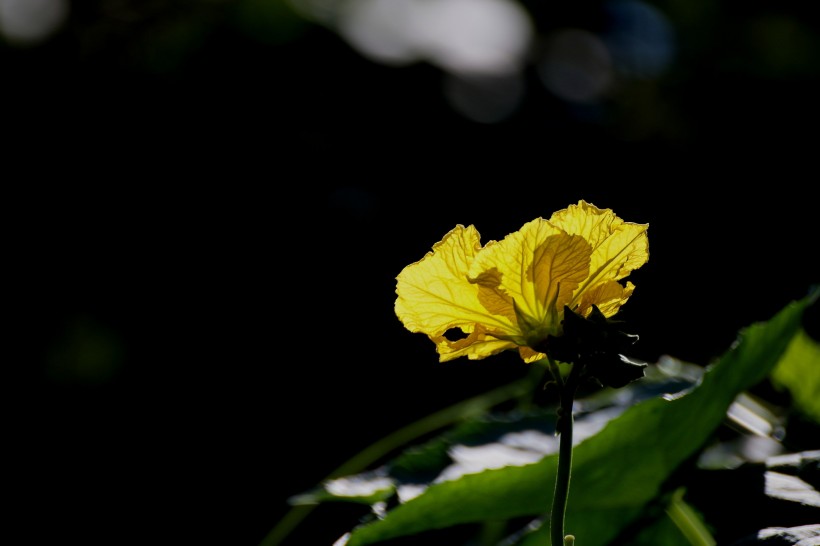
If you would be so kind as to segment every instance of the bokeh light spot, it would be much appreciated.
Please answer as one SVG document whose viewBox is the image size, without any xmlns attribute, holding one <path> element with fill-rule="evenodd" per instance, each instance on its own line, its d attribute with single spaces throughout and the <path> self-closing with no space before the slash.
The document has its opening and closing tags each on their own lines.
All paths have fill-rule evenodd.
<svg viewBox="0 0 820 546">
<path fill-rule="evenodd" d="M 538 67 L 540 76 L 545 86 L 558 97 L 571 102 L 586 103 L 594 102 L 602 98 L 611 87 L 613 76 L 612 60 L 606 45 L 599 37 L 589 31 L 569 28 L 554 32 L 547 41 L 545 53 Z"/>
<path fill-rule="evenodd" d="M 389 2 L 378 0 L 359 0 L 348 3 L 341 11 L 338 25 L 340 34 L 363 55 L 377 62 L 394 65 L 406 64 L 420 60 L 421 56 L 416 44 L 417 40 L 414 34 L 418 12 L 415 0 L 396 0 Z"/>
<path fill-rule="evenodd" d="M 616 70 L 623 75 L 634 78 L 655 78 L 661 75 L 669 65 L 674 55 L 675 43 L 673 28 L 666 16 L 659 9 L 639 0 L 616 0 L 608 3 L 608 10 L 611 20 L 611 27 L 605 38 L 606 43 L 612 56 Z"/>
<path fill-rule="evenodd" d="M 0 33 L 11 45 L 24 46 L 34 45 L 43 41 L 59 29 L 68 17 L 69 9 L 68 0 L 0 0 Z"/>
<path fill-rule="evenodd" d="M 519 4 L 509 0 L 352 0 L 339 9 L 337 26 L 341 35 L 363 55 L 375 61 L 390 64 L 405 64 L 417 61 L 427 61 L 451 73 L 471 75 L 490 75 L 509 74 L 519 71 L 524 64 L 534 33 L 530 16 Z"/>
<path fill-rule="evenodd" d="M 438 0 L 434 2 L 418 2 L 422 10 L 424 24 L 419 26 L 419 38 L 432 61 L 448 71 L 465 74 L 508 74 L 519 69 L 529 48 L 533 33 L 531 20 L 520 4 L 505 0 Z"/>
</svg>

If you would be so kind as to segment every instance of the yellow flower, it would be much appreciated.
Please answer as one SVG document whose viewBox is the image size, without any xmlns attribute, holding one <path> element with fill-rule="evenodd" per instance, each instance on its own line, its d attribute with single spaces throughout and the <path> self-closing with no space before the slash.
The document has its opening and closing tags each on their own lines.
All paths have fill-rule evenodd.
<svg viewBox="0 0 820 546">
<path fill-rule="evenodd" d="M 510 349 L 518 349 L 521 358 L 528 364 L 547 356 L 535 349 L 550 336 L 561 336 L 564 305 L 585 318 L 596 305 L 606 318 L 615 315 L 633 292 L 634 284 L 618 282 L 648 261 L 648 225 L 625 222 L 608 209 L 601 209 L 582 200 L 577 204 L 554 213 L 550 219 L 537 218 L 500 241 L 491 241 L 482 247 L 479 234 L 474 226 L 457 225 L 420 260 L 404 268 L 397 277 L 395 312 L 408 331 L 426 334 L 435 344 L 441 362 L 465 356 L 474 361 Z"/>
</svg>

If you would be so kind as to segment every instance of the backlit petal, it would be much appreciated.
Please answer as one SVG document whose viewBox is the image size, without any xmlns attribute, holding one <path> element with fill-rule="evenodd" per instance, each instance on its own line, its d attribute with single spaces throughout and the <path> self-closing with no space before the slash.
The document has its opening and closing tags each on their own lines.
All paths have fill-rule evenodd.
<svg viewBox="0 0 820 546">
<path fill-rule="evenodd" d="M 568 303 L 575 289 L 588 276 L 591 248 L 581 236 L 569 235 L 545 220 L 539 218 L 526 224 L 517 232 L 510 234 L 502 240 L 486 247 L 476 255 L 469 272 L 470 279 L 488 290 L 492 290 L 496 301 L 514 302 L 515 319 L 525 339 L 519 343 L 525 345 L 545 338 L 547 334 L 556 334 L 560 328 L 560 317 L 564 303 Z"/>
<path fill-rule="evenodd" d="M 550 222 L 571 234 L 578 234 L 588 241 L 592 248 L 592 252 L 589 277 L 580 286 L 572 298 L 571 307 L 583 304 L 586 308 L 593 303 L 599 306 L 605 316 L 611 316 L 616 313 L 632 292 L 630 288 L 623 289 L 619 295 L 610 283 L 626 277 L 629 273 L 645 264 L 648 260 L 648 240 L 647 233 L 648 225 L 625 222 L 608 209 L 600 209 L 582 200 L 577 204 L 557 212 L 551 217 Z M 607 285 L 609 288 L 602 288 L 598 285 Z"/>
<path fill-rule="evenodd" d="M 470 333 L 467 338 L 453 341 L 443 336 L 430 336 L 435 343 L 440 356 L 439 360 L 443 362 L 465 356 L 472 360 L 481 359 L 517 347 L 515 342 L 503 340 L 487 334 L 486 329 L 481 325 L 476 325 L 475 330 Z"/>
<path fill-rule="evenodd" d="M 408 330 L 425 334 L 435 343 L 441 362 L 460 357 L 479 359 L 510 349 L 517 349 L 522 359 L 529 363 L 546 357 L 541 351 L 548 336 L 562 336 L 565 305 L 582 316 L 588 316 L 595 305 L 605 317 L 613 316 L 634 292 L 634 285 L 623 278 L 648 261 L 647 225 L 624 222 L 609 209 L 600 209 L 583 200 L 545 219 L 539 217 L 500 241 L 491 241 L 482 248 L 479 234 L 474 227 L 456 226 L 419 261 L 405 267 L 397 277 L 395 312 Z"/>
<path fill-rule="evenodd" d="M 397 277 L 395 312 L 408 330 L 428 334 L 436 343 L 442 360 L 466 355 L 478 359 L 516 345 L 507 341 L 500 341 L 490 334 L 514 335 L 518 332 L 510 319 L 487 308 L 486 303 L 499 304 L 490 297 L 480 295 L 483 289 L 480 285 L 469 282 L 466 273 L 481 247 L 479 234 L 473 226 L 466 227 L 459 225 L 448 233 L 423 259 L 404 268 Z M 470 335 L 466 338 L 452 341 L 444 334 L 454 328 L 458 328 Z"/>
<path fill-rule="evenodd" d="M 634 290 L 634 284 L 628 281 L 625 287 L 616 281 L 609 281 L 605 283 L 600 283 L 587 290 L 583 291 L 580 295 L 580 299 L 576 312 L 583 316 L 587 316 L 591 310 L 591 306 L 595 304 L 604 316 L 610 317 L 617 313 L 620 308 L 628 299 Z"/>
</svg>

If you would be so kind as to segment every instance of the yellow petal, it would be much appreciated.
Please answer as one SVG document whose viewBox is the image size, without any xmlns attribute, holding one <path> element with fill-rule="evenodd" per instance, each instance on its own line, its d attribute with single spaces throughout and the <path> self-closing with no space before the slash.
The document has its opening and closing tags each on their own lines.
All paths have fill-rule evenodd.
<svg viewBox="0 0 820 546">
<path fill-rule="evenodd" d="M 569 235 L 545 220 L 540 218 L 524 225 L 522 229 L 505 237 L 502 241 L 487 245 L 481 252 L 476 255 L 469 272 L 470 279 L 493 294 L 492 302 L 514 302 L 515 319 L 522 337 L 515 340 L 521 345 L 533 345 L 548 335 L 558 333 L 564 304 L 569 302 L 575 289 L 588 276 L 591 248 L 582 236 Z M 483 301 L 490 300 L 490 296 L 485 296 Z"/>
<path fill-rule="evenodd" d="M 565 304 L 586 317 L 595 304 L 605 316 L 613 316 L 632 294 L 635 285 L 623 282 L 623 278 L 648 261 L 647 225 L 624 222 L 610 210 L 581 201 L 555 213 L 549 221 L 538 218 L 498 242 L 492 241 L 482 248 L 479 235 L 474 227 L 456 226 L 421 260 L 404 268 L 397 278 L 395 313 L 410 331 L 424 333 L 435 343 L 442 362 L 460 357 L 479 359 L 516 347 L 522 359 L 529 363 L 546 357 L 535 349 L 550 335 L 560 335 Z"/>
<path fill-rule="evenodd" d="M 591 306 L 595 304 L 604 316 L 610 317 L 617 313 L 620 308 L 628 299 L 634 290 L 634 284 L 628 281 L 624 287 L 618 281 L 609 281 L 607 282 L 598 284 L 580 294 L 580 299 L 576 313 L 587 316 L 591 310 Z"/>
<path fill-rule="evenodd" d="M 513 349 L 518 346 L 513 342 L 499 339 L 487 333 L 485 328 L 479 324 L 466 338 L 454 341 L 442 336 L 430 336 L 436 345 L 437 350 L 440 356 L 439 361 L 444 362 L 457 358 L 465 356 L 472 360 L 482 359 L 509 349 Z"/>
<path fill-rule="evenodd" d="M 479 359 L 516 345 L 508 341 L 501 341 L 492 334 L 508 336 L 518 333 L 512 321 L 503 314 L 495 314 L 484 305 L 489 301 L 487 297 L 478 295 L 484 289 L 479 285 L 469 281 L 466 274 L 477 253 L 481 250 L 480 236 L 474 226 L 465 227 L 459 224 L 428 252 L 423 259 L 404 268 L 397 277 L 395 313 L 408 330 L 427 334 L 436 344 L 442 361 L 461 356 Z M 445 332 L 456 327 L 469 334 L 467 338 L 452 341 L 445 336 Z"/>
<path fill-rule="evenodd" d="M 519 354 L 523 361 L 528 364 L 538 361 L 547 357 L 547 355 L 533 350 L 528 347 L 519 347 Z"/>
<path fill-rule="evenodd" d="M 573 296 L 570 306 L 584 305 L 587 309 L 590 304 L 595 303 L 607 317 L 614 315 L 631 294 L 634 287 L 623 289 L 619 292 L 609 283 L 622 279 L 648 261 L 648 239 L 647 234 L 648 224 L 638 224 L 624 221 L 608 209 L 601 209 L 582 200 L 577 204 L 557 212 L 551 217 L 550 222 L 571 234 L 578 234 L 588 241 L 592 248 L 592 252 L 589 277 L 581 284 Z M 607 288 L 600 287 L 605 284 Z"/>
</svg>

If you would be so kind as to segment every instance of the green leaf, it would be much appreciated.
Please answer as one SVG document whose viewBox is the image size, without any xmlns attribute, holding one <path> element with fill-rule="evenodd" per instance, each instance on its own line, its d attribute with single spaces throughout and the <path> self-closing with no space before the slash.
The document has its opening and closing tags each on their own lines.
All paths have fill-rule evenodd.
<svg viewBox="0 0 820 546">
<path fill-rule="evenodd" d="M 789 305 L 768 322 L 755 324 L 742 331 L 733 347 L 706 371 L 700 385 L 688 392 L 674 397 L 654 398 L 631 407 L 595 435 L 576 445 L 573 451 L 573 470 L 566 524 L 567 532 L 576 535 L 585 546 L 605 546 L 640 514 L 644 506 L 658 494 L 664 481 L 678 466 L 701 448 L 724 419 L 727 409 L 738 394 L 763 380 L 778 362 L 799 328 L 802 313 L 808 299 Z M 347 546 L 362 546 L 389 539 L 476 521 L 544 514 L 550 510 L 556 470 L 556 455 L 550 455 L 533 464 L 489 470 L 429 486 L 422 494 L 391 510 L 381 519 L 353 529 Z M 543 528 L 528 539 L 527 546 L 549 543 L 548 530 Z"/>
<path fill-rule="evenodd" d="M 447 431 L 421 445 L 410 447 L 385 465 L 374 470 L 327 479 L 318 486 L 289 499 L 290 504 L 301 505 L 334 501 L 372 504 L 388 500 L 392 495 L 407 496 L 400 491 L 409 484 L 414 494 L 434 482 L 456 474 L 474 473 L 485 469 L 536 462 L 545 456 L 557 452 L 558 440 L 555 434 L 555 407 L 531 407 L 503 413 L 497 412 L 470 415 Z M 702 367 L 665 357 L 660 364 L 649 368 L 644 379 L 619 389 L 603 389 L 576 401 L 575 434 L 576 439 L 594 435 L 608 421 L 639 401 L 667 393 L 677 393 L 693 387 L 703 377 Z"/>
<path fill-rule="evenodd" d="M 792 395 L 794 406 L 816 422 L 820 424 L 820 344 L 813 340 L 802 328 L 793 338 L 785 354 L 772 373 L 772 383 L 777 387 L 787 389 Z"/>
<path fill-rule="evenodd" d="M 663 511 L 658 514 L 652 514 L 654 506 L 644 510 L 641 521 L 635 526 L 636 530 L 634 537 L 628 539 L 629 546 L 715 546 L 716 542 L 709 532 L 701 514 L 684 500 L 685 488 L 680 488 L 671 495 L 666 504 Z"/>
</svg>

